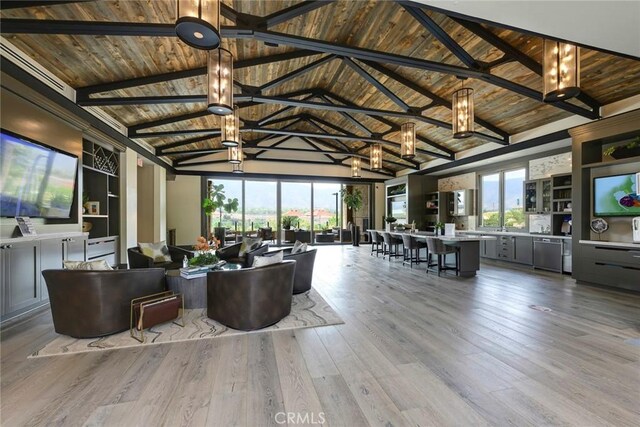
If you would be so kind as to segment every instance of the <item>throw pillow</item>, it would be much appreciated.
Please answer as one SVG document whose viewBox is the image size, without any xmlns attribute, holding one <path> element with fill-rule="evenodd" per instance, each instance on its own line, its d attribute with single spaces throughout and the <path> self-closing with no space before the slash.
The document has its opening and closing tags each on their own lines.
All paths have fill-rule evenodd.
<svg viewBox="0 0 640 427">
<path fill-rule="evenodd" d="M 263 256 L 258 256 L 254 257 L 254 259 L 252 267 L 263 267 L 268 265 L 275 264 L 279 263 L 283 261 L 283 251 L 279 251 L 272 254 Z"/>
<path fill-rule="evenodd" d="M 139 248 L 142 254 L 151 258 L 152 258 L 155 263 L 162 262 L 171 262 L 172 260 L 167 246 L 165 240 L 160 242 L 152 243 L 138 243 Z"/>
<path fill-rule="evenodd" d="M 83 261 L 73 261 L 63 260 L 63 268 L 69 270 L 113 270 L 106 260 L 102 260 L 90 261 L 87 262 Z"/>
<path fill-rule="evenodd" d="M 291 251 L 291 254 L 295 254 L 303 251 L 303 244 L 304 246 L 306 251 L 306 244 L 304 244 L 300 241 L 298 240 L 296 240 Z"/>
<path fill-rule="evenodd" d="M 258 248 L 261 244 L 262 242 L 262 238 L 252 238 L 244 237 L 240 247 L 239 253 L 239 257 L 243 257 L 246 253 Z"/>
</svg>

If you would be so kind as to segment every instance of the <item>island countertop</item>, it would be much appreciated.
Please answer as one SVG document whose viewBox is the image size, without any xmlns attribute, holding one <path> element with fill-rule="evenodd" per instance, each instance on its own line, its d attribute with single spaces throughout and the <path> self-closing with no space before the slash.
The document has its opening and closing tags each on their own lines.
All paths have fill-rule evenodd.
<svg viewBox="0 0 640 427">
<path fill-rule="evenodd" d="M 369 229 L 365 231 L 375 231 L 379 233 L 383 232 L 387 232 L 393 235 L 399 236 L 403 235 L 407 235 L 412 236 L 416 238 L 422 239 L 426 239 L 426 237 L 434 237 L 444 241 L 458 242 L 469 241 L 497 240 L 497 237 L 492 235 L 469 235 L 458 233 L 454 236 L 440 235 L 436 235 L 431 232 L 423 232 L 419 231 L 414 233 L 395 231 L 377 230 Z"/>
</svg>

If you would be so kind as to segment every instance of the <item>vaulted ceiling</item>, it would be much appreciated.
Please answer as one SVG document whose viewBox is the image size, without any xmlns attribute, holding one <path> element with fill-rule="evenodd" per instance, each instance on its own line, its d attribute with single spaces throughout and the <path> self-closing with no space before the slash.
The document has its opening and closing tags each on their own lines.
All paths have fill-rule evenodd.
<svg viewBox="0 0 640 427">
<path fill-rule="evenodd" d="M 326 161 L 347 166 L 352 155 L 362 156 L 366 163 L 371 142 L 383 142 L 385 172 L 391 174 L 435 158 L 454 159 L 454 153 L 488 143 L 497 148 L 510 142 L 508 136 L 574 115 L 597 119 L 599 107 L 640 93 L 640 61 L 585 48 L 581 48 L 581 97 L 551 105 L 542 102 L 541 54 L 542 38 L 447 16 L 414 2 L 350 1 L 233 0 L 223 2 L 222 45 L 235 55 L 235 96 L 243 123 L 246 158 L 265 161 L 285 152 L 282 138 L 296 136 L 302 139 Z M 212 150 L 222 150 L 219 140 L 220 118 L 206 112 L 206 53 L 182 44 L 173 31 L 175 0 L 54 2 L 42 7 L 39 2 L 2 2 L 2 36 L 76 90 L 78 105 L 99 107 L 129 128 L 129 137 L 153 145 L 158 155 L 167 156 L 176 165 L 209 155 Z M 476 135 L 460 141 L 451 137 L 451 96 L 462 84 L 458 77 L 467 77 L 464 85 L 475 89 Z M 399 126 L 406 121 L 415 121 L 419 139 L 416 159 L 408 161 L 399 157 Z M 307 159 L 309 152 L 300 151 L 300 159 Z M 297 153 L 286 148 L 287 159 Z"/>
</svg>

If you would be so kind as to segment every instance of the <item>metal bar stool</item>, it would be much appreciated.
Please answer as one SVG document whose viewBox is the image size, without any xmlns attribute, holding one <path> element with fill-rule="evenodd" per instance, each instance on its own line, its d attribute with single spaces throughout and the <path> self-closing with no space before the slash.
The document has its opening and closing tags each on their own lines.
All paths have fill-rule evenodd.
<svg viewBox="0 0 640 427">
<path fill-rule="evenodd" d="M 369 232 L 371 243 L 371 251 L 370 255 L 374 255 L 375 254 L 377 258 L 382 252 L 384 256 L 384 250 L 382 246 L 381 238 L 377 231 L 373 230 L 369 230 Z"/>
<path fill-rule="evenodd" d="M 403 256 L 399 251 L 398 246 L 402 243 L 402 239 L 398 237 L 393 236 L 387 232 L 381 232 L 385 246 L 385 252 L 383 252 L 383 259 L 387 254 L 390 262 L 392 257 L 398 257 Z"/>
<path fill-rule="evenodd" d="M 413 236 L 402 234 L 403 246 L 403 251 L 404 255 L 403 260 L 403 265 L 409 262 L 411 269 L 414 262 L 419 265 L 420 261 L 420 249 L 428 247 L 427 246 L 426 242 L 419 241 Z M 413 255 L 415 250 L 415 256 Z"/>
<path fill-rule="evenodd" d="M 459 273 L 459 253 L 456 248 L 444 244 L 440 239 L 433 237 L 426 237 L 428 251 L 427 268 L 426 272 L 433 271 L 432 267 L 437 267 L 438 276 L 440 276 L 441 271 L 450 270 L 455 270 L 457 276 Z M 446 264 L 446 255 L 455 253 L 455 267 L 448 267 Z M 437 255 L 437 263 L 432 263 L 432 255 Z"/>
</svg>

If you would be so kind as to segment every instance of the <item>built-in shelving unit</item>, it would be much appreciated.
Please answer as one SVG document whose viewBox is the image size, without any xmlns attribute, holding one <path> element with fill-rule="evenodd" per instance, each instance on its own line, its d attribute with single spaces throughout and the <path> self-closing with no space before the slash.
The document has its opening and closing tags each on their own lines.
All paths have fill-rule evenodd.
<svg viewBox="0 0 640 427">
<path fill-rule="evenodd" d="M 90 202 L 99 202 L 99 214 L 83 214 L 83 222 L 88 222 L 92 224 L 89 237 L 92 239 L 118 236 L 120 228 L 119 179 L 119 152 L 107 147 L 85 139 L 83 143 L 83 197 Z"/>
<path fill-rule="evenodd" d="M 553 235 L 569 234 L 568 227 L 568 221 L 572 220 L 572 174 L 559 174 L 551 177 L 551 190 L 552 218 L 551 225 Z M 565 226 L 565 232 L 563 232 L 563 224 L 567 223 Z"/>
<path fill-rule="evenodd" d="M 441 211 L 440 204 L 444 202 L 444 193 L 438 192 L 432 192 L 425 195 L 425 226 L 428 231 L 434 231 L 436 222 L 441 222 Z"/>
</svg>

